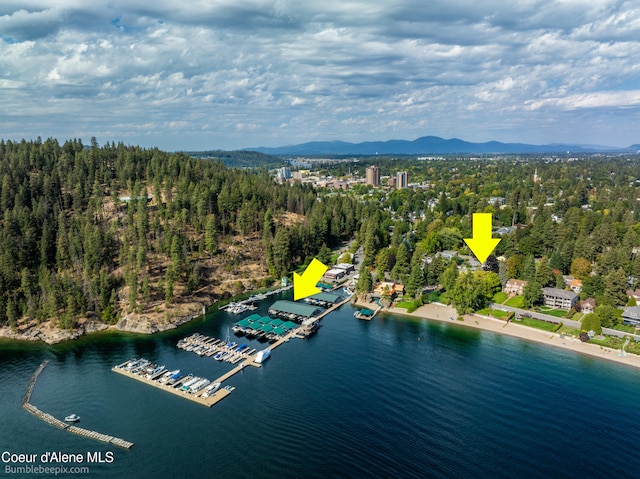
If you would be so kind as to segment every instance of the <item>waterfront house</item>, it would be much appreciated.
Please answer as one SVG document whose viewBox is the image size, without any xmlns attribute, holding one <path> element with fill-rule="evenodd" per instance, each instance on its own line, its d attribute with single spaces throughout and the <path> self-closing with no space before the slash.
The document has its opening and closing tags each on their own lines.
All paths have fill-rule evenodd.
<svg viewBox="0 0 640 479">
<path fill-rule="evenodd" d="M 636 327 L 640 327 L 640 306 L 635 306 L 631 307 L 628 307 L 623 310 L 622 317 L 622 323 Z"/>
<path fill-rule="evenodd" d="M 594 312 L 596 304 L 595 303 L 595 299 L 593 298 L 587 298 L 586 300 L 580 301 L 579 306 L 580 311 L 586 315 Z"/>
<path fill-rule="evenodd" d="M 570 309 L 576 305 L 578 301 L 578 294 L 572 291 L 561 290 L 557 288 L 546 287 L 542 289 L 543 295 L 543 304 L 548 307 L 564 309 Z"/>
<path fill-rule="evenodd" d="M 507 281 L 503 289 L 504 293 L 510 294 L 512 293 L 518 295 L 522 295 L 524 287 L 529 283 L 525 280 L 514 279 L 512 278 Z"/>
<path fill-rule="evenodd" d="M 382 296 L 387 290 L 391 297 L 397 295 L 404 295 L 404 286 L 401 284 L 393 282 L 379 282 L 374 288 L 374 292 Z"/>
</svg>

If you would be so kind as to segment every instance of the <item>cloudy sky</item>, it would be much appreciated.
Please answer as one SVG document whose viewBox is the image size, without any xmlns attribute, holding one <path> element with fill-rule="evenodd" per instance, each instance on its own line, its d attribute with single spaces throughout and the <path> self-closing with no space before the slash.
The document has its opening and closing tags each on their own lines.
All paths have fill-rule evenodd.
<svg viewBox="0 0 640 479">
<path fill-rule="evenodd" d="M 499 140 L 534 143 L 571 142 L 624 146 L 640 142 L 640 4 L 635 0 L 317 0 L 1 0 L 0 7 L 0 137 L 12 139 L 44 137 L 96 139 L 176 150 L 277 146 L 315 140 L 358 141 L 414 138 L 431 135 L 475 141 Z"/>
</svg>

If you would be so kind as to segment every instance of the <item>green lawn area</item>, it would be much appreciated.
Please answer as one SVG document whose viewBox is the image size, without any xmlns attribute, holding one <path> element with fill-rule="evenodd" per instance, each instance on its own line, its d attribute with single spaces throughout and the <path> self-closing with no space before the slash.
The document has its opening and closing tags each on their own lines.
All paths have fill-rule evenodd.
<svg viewBox="0 0 640 479">
<path fill-rule="evenodd" d="M 593 339 L 588 342 L 615 349 L 620 349 L 624 343 L 626 339 L 610 336 L 605 336 L 605 339 Z M 640 354 L 640 343 L 635 341 L 631 341 L 624 350 L 630 353 L 636 354 Z"/>
<path fill-rule="evenodd" d="M 506 305 L 512 307 L 519 308 L 523 308 L 524 306 L 524 298 L 521 296 L 514 296 L 504 303 Z"/>
<path fill-rule="evenodd" d="M 572 328 L 572 327 L 566 325 L 562 325 L 560 329 L 555 332 L 562 333 L 573 336 L 579 336 L 580 332 L 580 330 L 576 328 Z"/>
<path fill-rule="evenodd" d="M 510 313 L 498 310 L 497 310 L 490 308 L 485 308 L 481 310 L 479 310 L 475 313 L 482 315 L 488 316 L 492 316 L 498 319 L 503 319 Z"/>
<path fill-rule="evenodd" d="M 553 331 L 557 328 L 557 324 L 539 320 L 532 318 L 528 318 L 524 317 L 520 320 L 514 321 L 515 324 L 522 324 L 531 327 L 544 330 L 549 332 Z"/>
<path fill-rule="evenodd" d="M 506 293 L 502 292 L 497 292 L 492 299 L 493 302 L 496 303 L 501 304 L 506 300 L 508 296 Z"/>
<path fill-rule="evenodd" d="M 562 318 L 566 316 L 567 312 L 567 310 L 557 309 L 546 308 L 542 307 L 544 308 L 540 308 L 540 312 L 544 314 L 546 314 L 560 318 Z"/>
<path fill-rule="evenodd" d="M 405 301 L 401 301 L 395 304 L 395 307 L 407 309 L 413 306 L 414 305 L 414 301 L 404 300 Z"/>
<path fill-rule="evenodd" d="M 632 326 L 623 324 L 619 324 L 611 327 L 611 329 L 613 329 L 629 333 L 635 334 L 635 330 L 636 328 Z"/>
</svg>

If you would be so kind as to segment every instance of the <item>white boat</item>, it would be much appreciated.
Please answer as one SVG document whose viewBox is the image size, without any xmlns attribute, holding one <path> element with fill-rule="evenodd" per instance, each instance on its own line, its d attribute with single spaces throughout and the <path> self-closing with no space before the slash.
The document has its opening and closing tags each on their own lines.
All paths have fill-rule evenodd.
<svg viewBox="0 0 640 479">
<path fill-rule="evenodd" d="M 202 398 L 207 398 L 213 394 L 220 388 L 221 384 L 220 382 L 216 382 L 207 386 L 202 394 Z"/>
<path fill-rule="evenodd" d="M 190 389 L 189 392 L 194 394 L 209 385 L 211 381 L 207 379 L 202 379 L 202 380 L 193 385 Z"/>
<path fill-rule="evenodd" d="M 78 422 L 80 419 L 80 417 L 74 413 L 69 415 L 64 418 L 65 422 Z"/>
<path fill-rule="evenodd" d="M 259 364 L 261 363 L 269 357 L 270 357 L 270 352 L 271 352 L 269 348 L 260 351 L 256 354 L 256 358 L 253 361 Z"/>
<path fill-rule="evenodd" d="M 177 376 L 181 370 L 177 369 L 175 370 L 166 372 L 159 380 L 159 383 L 163 383 L 162 384 L 166 383 L 170 379 Z"/>
<path fill-rule="evenodd" d="M 181 388 L 182 391 L 188 391 L 191 387 L 192 386 L 202 379 L 201 377 L 193 377 L 192 379 L 184 383 Z"/>
</svg>

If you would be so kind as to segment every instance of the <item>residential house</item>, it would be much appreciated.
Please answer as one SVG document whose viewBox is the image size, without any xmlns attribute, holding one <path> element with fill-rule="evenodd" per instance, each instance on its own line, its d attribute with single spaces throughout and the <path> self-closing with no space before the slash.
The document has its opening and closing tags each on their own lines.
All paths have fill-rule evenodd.
<svg viewBox="0 0 640 479">
<path fill-rule="evenodd" d="M 595 299 L 593 298 L 588 298 L 579 302 L 579 309 L 585 314 L 589 314 L 594 312 L 595 308 Z"/>
<path fill-rule="evenodd" d="M 581 290 L 583 285 L 582 280 L 576 279 L 572 279 L 572 280 L 569 286 L 570 290 L 576 293 L 580 293 Z"/>
<path fill-rule="evenodd" d="M 623 324 L 632 325 L 630 326 L 640 327 L 640 306 L 629 307 L 625 308 L 622 314 L 622 320 Z"/>
<path fill-rule="evenodd" d="M 517 295 L 522 295 L 524 288 L 528 282 L 525 280 L 513 279 L 509 279 L 506 283 L 503 289 L 505 293 L 509 294 L 513 293 Z"/>
<path fill-rule="evenodd" d="M 627 290 L 626 294 L 629 299 L 632 297 L 636 300 L 636 303 L 640 303 L 640 289 L 637 289 L 633 291 L 631 290 Z"/>
<path fill-rule="evenodd" d="M 557 288 L 546 287 L 542 288 L 543 296 L 543 304 L 548 307 L 564 309 L 570 309 L 576 305 L 578 301 L 578 294 L 572 291 L 561 290 Z"/>
<path fill-rule="evenodd" d="M 404 294 L 404 286 L 401 284 L 393 282 L 379 282 L 374 288 L 373 292 L 382 295 L 385 293 L 385 290 L 389 292 L 391 296 L 399 294 L 401 295 Z"/>
</svg>

